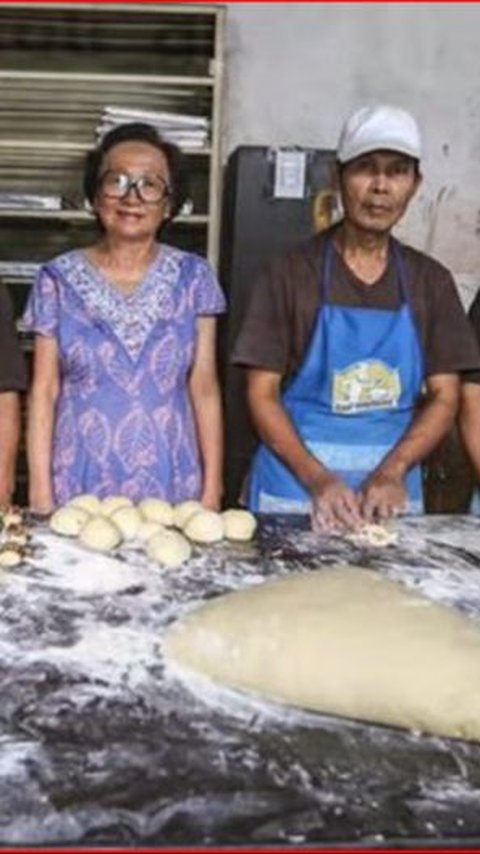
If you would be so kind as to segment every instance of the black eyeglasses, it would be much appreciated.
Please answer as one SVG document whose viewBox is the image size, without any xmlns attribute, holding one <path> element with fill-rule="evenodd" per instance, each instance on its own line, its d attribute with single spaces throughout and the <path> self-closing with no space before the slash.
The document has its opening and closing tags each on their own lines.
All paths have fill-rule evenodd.
<svg viewBox="0 0 480 854">
<path fill-rule="evenodd" d="M 169 197 L 171 193 L 171 189 L 164 179 L 156 176 L 147 176 L 143 175 L 136 178 L 131 178 L 128 174 L 108 170 L 100 178 L 99 186 L 102 194 L 107 198 L 118 199 L 124 199 L 133 187 L 139 199 L 148 204 L 156 204 Z"/>
</svg>

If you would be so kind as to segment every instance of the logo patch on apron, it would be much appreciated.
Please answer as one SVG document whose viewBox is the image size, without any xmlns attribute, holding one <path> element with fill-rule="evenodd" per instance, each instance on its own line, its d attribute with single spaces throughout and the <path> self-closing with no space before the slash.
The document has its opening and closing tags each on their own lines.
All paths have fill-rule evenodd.
<svg viewBox="0 0 480 854">
<path fill-rule="evenodd" d="M 364 411 L 397 408 L 401 392 L 401 383 L 398 369 L 392 368 L 380 360 L 368 360 L 354 363 L 343 370 L 334 372 L 332 392 L 332 408 L 334 412 L 345 414 L 352 414 Z"/>
</svg>

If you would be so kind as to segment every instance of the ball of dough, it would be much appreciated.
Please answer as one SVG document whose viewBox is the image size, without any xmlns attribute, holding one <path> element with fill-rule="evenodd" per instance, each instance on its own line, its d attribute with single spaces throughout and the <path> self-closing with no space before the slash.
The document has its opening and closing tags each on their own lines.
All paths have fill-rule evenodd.
<svg viewBox="0 0 480 854">
<path fill-rule="evenodd" d="M 228 509 L 221 514 L 223 519 L 224 529 L 224 534 L 227 539 L 241 541 L 246 541 L 251 540 L 256 529 L 257 525 L 257 521 L 255 517 L 251 512 L 241 509 Z"/>
<path fill-rule="evenodd" d="M 192 552 L 191 546 L 187 539 L 177 531 L 166 530 L 155 535 L 148 541 L 146 549 L 147 556 L 152 560 L 166 567 L 172 568 L 177 566 L 189 559 Z"/>
<path fill-rule="evenodd" d="M 194 513 L 204 509 L 201 503 L 195 500 L 187 500 L 174 506 L 174 526 L 180 529 L 183 529 L 189 518 Z"/>
<path fill-rule="evenodd" d="M 93 514 L 100 512 L 101 504 L 101 500 L 96 495 L 90 494 L 80 494 L 71 499 L 66 506 L 71 506 L 80 507 Z"/>
<path fill-rule="evenodd" d="M 22 555 L 16 548 L 6 545 L 0 549 L 0 567 L 13 567 L 19 565 L 22 561 Z"/>
<path fill-rule="evenodd" d="M 112 515 L 116 510 L 122 507 L 129 507 L 133 506 L 132 500 L 126 496 L 118 495 L 116 496 L 109 496 L 103 499 L 100 510 L 102 514 L 108 517 Z"/>
<path fill-rule="evenodd" d="M 354 532 L 350 535 L 350 539 L 359 545 L 378 547 L 382 547 L 391 545 L 395 545 L 398 541 L 398 533 L 382 524 L 374 523 L 365 523 L 359 530 Z"/>
<path fill-rule="evenodd" d="M 91 517 L 90 513 L 81 507 L 77 506 L 71 506 L 67 505 L 56 510 L 50 518 L 49 526 L 51 530 L 60 535 L 74 537 L 78 536 L 82 528 Z"/>
<path fill-rule="evenodd" d="M 103 552 L 107 552 L 112 550 L 122 542 L 122 536 L 120 530 L 110 518 L 103 516 L 95 516 L 90 518 L 82 528 L 79 535 L 79 542 L 83 545 L 93 550 Z"/>
<path fill-rule="evenodd" d="M 152 537 L 156 534 L 167 531 L 166 527 L 157 522 L 143 520 L 140 516 L 141 520 L 137 532 L 136 537 L 138 541 L 146 542 Z"/>
<path fill-rule="evenodd" d="M 115 510 L 109 517 L 119 529 L 124 540 L 130 540 L 136 538 L 142 520 L 139 511 L 133 506 L 124 506 Z"/>
<path fill-rule="evenodd" d="M 185 525 L 184 532 L 189 539 L 195 542 L 205 544 L 213 543 L 222 540 L 224 533 L 224 526 L 221 514 L 210 510 L 201 510 L 190 516 Z"/>
<path fill-rule="evenodd" d="M 28 543 L 29 536 L 25 528 L 19 525 L 17 525 L 8 527 L 5 532 L 6 539 L 9 545 L 16 544 L 20 546 L 24 546 Z"/>
<path fill-rule="evenodd" d="M 174 512 L 171 504 L 163 500 L 156 498 L 145 498 L 138 505 L 138 509 L 145 520 L 156 522 L 168 527 L 173 526 L 174 520 Z"/>
<path fill-rule="evenodd" d="M 5 528 L 8 528 L 9 526 L 22 524 L 23 518 L 22 520 L 22 515 L 20 511 L 12 510 L 8 510 L 3 517 L 3 524 Z"/>
</svg>

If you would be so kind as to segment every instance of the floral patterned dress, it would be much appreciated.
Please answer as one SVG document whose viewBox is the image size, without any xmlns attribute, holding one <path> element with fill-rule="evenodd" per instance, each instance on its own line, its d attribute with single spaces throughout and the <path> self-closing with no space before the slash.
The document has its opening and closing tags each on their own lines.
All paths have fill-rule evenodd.
<svg viewBox="0 0 480 854">
<path fill-rule="evenodd" d="M 55 504 L 62 504 L 78 493 L 87 492 L 100 496 L 124 494 L 136 501 L 152 495 L 174 502 L 199 497 L 201 490 L 201 469 L 193 414 L 187 387 L 187 377 L 194 355 L 197 316 L 212 315 L 225 311 L 224 295 L 208 263 L 203 258 L 162 244 L 154 261 L 134 294 L 126 296 L 115 290 L 81 250 L 64 253 L 42 267 L 33 286 L 24 316 L 25 328 L 56 339 L 59 348 L 61 387 L 54 426 L 52 472 Z"/>
</svg>

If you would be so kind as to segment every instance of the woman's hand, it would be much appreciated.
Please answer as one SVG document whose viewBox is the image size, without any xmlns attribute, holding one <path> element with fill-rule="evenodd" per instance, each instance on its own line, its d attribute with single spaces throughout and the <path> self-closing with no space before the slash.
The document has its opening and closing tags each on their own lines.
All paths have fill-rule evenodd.
<svg viewBox="0 0 480 854">
<path fill-rule="evenodd" d="M 221 491 L 219 487 L 217 490 L 208 489 L 204 489 L 204 490 L 199 500 L 202 505 L 206 509 L 216 511 L 218 512 L 221 508 Z"/>
<path fill-rule="evenodd" d="M 29 511 L 34 514 L 40 516 L 45 516 L 49 515 L 54 511 L 55 507 L 51 494 L 47 493 L 36 492 L 30 489 L 29 500 Z"/>
<path fill-rule="evenodd" d="M 203 476 L 201 503 L 208 509 L 219 510 L 221 505 L 222 489 L 223 436 L 221 401 L 216 368 L 216 322 L 214 317 L 199 317 L 197 321 L 196 355 L 189 380 L 189 390 L 195 418 Z"/>
</svg>

